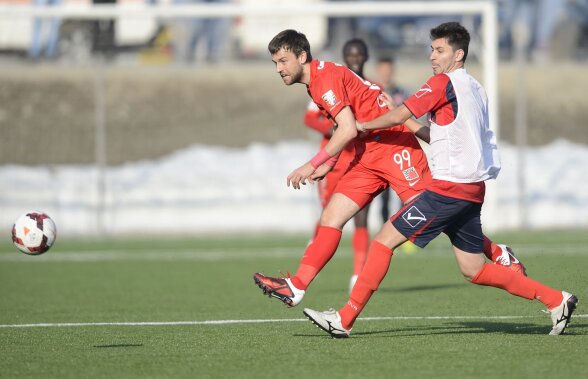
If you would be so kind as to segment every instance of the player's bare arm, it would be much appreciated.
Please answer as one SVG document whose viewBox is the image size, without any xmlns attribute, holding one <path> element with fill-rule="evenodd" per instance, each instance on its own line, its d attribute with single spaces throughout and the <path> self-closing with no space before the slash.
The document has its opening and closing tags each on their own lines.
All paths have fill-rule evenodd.
<svg viewBox="0 0 588 379">
<path fill-rule="evenodd" d="M 405 123 L 409 119 L 413 116 L 412 112 L 403 104 L 402 104 L 397 107 L 378 117 L 373 120 L 363 123 L 357 123 L 357 130 L 360 132 L 364 132 L 372 130 L 383 129 Z"/>
<path fill-rule="evenodd" d="M 319 165 L 316 169 L 311 160 L 295 170 L 288 176 L 287 181 L 287 187 L 291 184 L 294 189 L 300 189 L 300 184 L 305 185 L 307 180 L 311 183 L 317 180 L 322 180 L 326 174 L 330 172 L 336 164 L 339 156 L 338 154 L 328 159 L 325 163 Z"/>
<path fill-rule="evenodd" d="M 422 124 L 412 118 L 409 118 L 404 124 L 420 139 L 427 143 L 430 143 L 430 127 Z"/>
<path fill-rule="evenodd" d="M 333 168 L 335 164 L 326 162 L 318 167 L 315 171 L 310 177 L 309 179 L 313 181 L 322 180 Z"/>
<path fill-rule="evenodd" d="M 312 177 L 312 175 L 318 167 L 322 165 L 331 158 L 338 155 L 345 147 L 352 140 L 357 136 L 357 131 L 355 125 L 356 120 L 350 108 L 346 106 L 335 116 L 335 120 L 338 125 L 329 141 L 323 150 L 326 153 L 322 159 L 317 159 L 320 153 L 311 160 L 293 171 L 287 178 L 287 186 L 291 186 L 295 189 L 300 189 L 300 184 L 305 185 L 307 181 L 312 182 L 314 178 L 319 179 L 327 173 L 325 172 Z"/>
<path fill-rule="evenodd" d="M 328 155 L 332 157 L 337 155 L 357 136 L 358 132 L 356 128 L 356 120 L 350 107 L 346 105 L 335 117 L 335 119 L 337 126 L 333 133 L 332 137 L 324 148 Z"/>
<path fill-rule="evenodd" d="M 420 124 L 420 123 L 412 118 L 409 118 L 404 124 L 420 139 L 428 143 L 430 142 L 430 129 L 428 126 Z M 391 110 L 396 108 L 392 97 L 388 93 L 384 92 L 380 95 L 379 99 Z M 360 127 L 362 125 L 358 126 L 358 132 Z"/>
<path fill-rule="evenodd" d="M 287 186 L 291 186 L 295 189 L 301 189 L 300 185 L 306 185 L 306 181 L 312 182 L 312 179 L 309 177 L 314 173 L 315 169 L 310 162 L 308 162 L 293 171 L 288 175 L 287 180 Z"/>
</svg>

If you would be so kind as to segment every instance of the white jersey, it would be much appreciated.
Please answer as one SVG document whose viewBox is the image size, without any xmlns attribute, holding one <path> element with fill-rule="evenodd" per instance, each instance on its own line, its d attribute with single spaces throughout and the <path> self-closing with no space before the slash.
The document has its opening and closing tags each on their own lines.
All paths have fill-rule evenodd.
<svg viewBox="0 0 588 379">
<path fill-rule="evenodd" d="M 417 117 L 429 111 L 431 124 L 430 135 L 430 148 L 429 163 L 433 178 L 458 183 L 473 183 L 496 178 L 500 170 L 500 164 L 495 135 L 489 128 L 487 96 L 482 86 L 462 68 L 446 74 L 435 75 L 411 98 L 405 103 Z"/>
</svg>

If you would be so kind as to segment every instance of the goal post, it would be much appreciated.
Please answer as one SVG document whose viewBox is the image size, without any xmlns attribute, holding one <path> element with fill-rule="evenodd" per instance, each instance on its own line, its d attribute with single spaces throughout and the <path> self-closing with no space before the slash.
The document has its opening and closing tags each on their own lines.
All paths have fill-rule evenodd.
<svg viewBox="0 0 588 379">
<path fill-rule="evenodd" d="M 317 0 L 292 1 L 286 0 L 241 0 L 236 3 L 207 3 L 172 5 L 170 0 L 160 0 L 166 4 L 149 5 L 141 0 L 121 0 L 116 4 L 91 5 L 88 0 L 76 0 L 89 2 L 84 4 L 66 1 L 62 4 L 53 6 L 9 5 L 0 3 L 0 26 L 6 28 L 15 20 L 26 20 L 58 18 L 64 20 L 113 20 L 133 23 L 137 22 L 165 20 L 171 21 L 192 18 L 248 18 L 254 22 L 268 26 L 284 28 L 293 27 L 287 20 L 293 17 L 308 19 L 319 17 L 328 18 L 341 17 L 446 16 L 480 16 L 481 26 L 473 36 L 472 51 L 479 59 L 481 71 L 481 81 L 487 92 L 490 106 L 489 111 L 490 127 L 499 137 L 498 117 L 498 48 L 497 7 L 494 0 L 462 1 L 360 1 L 328 2 Z M 89 220 L 94 211 L 96 216 L 97 233 L 101 233 L 101 225 L 105 224 L 106 216 L 113 218 L 115 214 L 122 220 L 129 220 L 145 210 L 138 205 L 135 211 L 131 205 L 114 201 L 116 189 L 105 187 L 105 172 L 109 167 L 105 161 L 106 149 L 106 102 L 104 81 L 99 64 L 94 67 L 96 73 L 94 101 L 95 117 L 82 126 L 94 125 L 96 157 L 94 164 L 97 185 L 95 197 L 81 200 L 73 193 L 67 204 L 73 204 L 77 201 L 88 205 L 88 211 L 74 209 Z M 495 189 L 487 193 L 484 209 L 485 227 L 495 229 L 499 227 L 497 185 L 490 182 L 488 186 Z M 161 208 L 168 207 L 161 213 L 171 218 L 177 216 L 178 204 L 163 204 Z M 272 202 L 260 205 L 267 210 L 262 214 L 274 215 L 276 206 Z M 227 228 L 223 219 L 216 224 L 212 220 L 212 227 Z M 121 220 L 120 230 L 130 227 Z M 211 206 L 210 215 L 214 216 L 217 208 Z M 237 208 L 245 215 L 250 208 Z M 69 209 L 63 211 L 69 215 L 74 213 Z M 64 200 L 64 194 L 54 196 Z M 267 35 L 267 42 L 274 35 Z M 181 117 L 175 124 L 182 124 Z M 370 221 L 371 226 L 380 223 Z M 87 225 L 92 225 L 92 221 L 87 221 Z M 4 214 L 5 208 L 0 207 Z"/>
<path fill-rule="evenodd" d="M 151 5 L 140 3 L 101 4 L 96 5 L 69 3 L 58 6 L 45 7 L 31 6 L 0 5 L 0 19 L 29 18 L 35 17 L 44 18 L 81 19 L 87 20 L 132 18 L 143 19 L 211 18 L 218 17 L 276 17 L 293 15 L 302 16 L 306 15 L 332 17 L 404 16 L 469 15 L 480 15 L 482 22 L 482 51 L 483 83 L 486 89 L 491 106 L 489 111 L 490 127 L 499 136 L 498 121 L 497 68 L 498 62 L 497 29 L 497 8 L 495 2 L 491 0 L 465 1 L 395 1 L 303 2 L 258 0 L 254 2 L 228 3 L 207 3 L 183 5 L 173 5 L 169 4 Z"/>
</svg>

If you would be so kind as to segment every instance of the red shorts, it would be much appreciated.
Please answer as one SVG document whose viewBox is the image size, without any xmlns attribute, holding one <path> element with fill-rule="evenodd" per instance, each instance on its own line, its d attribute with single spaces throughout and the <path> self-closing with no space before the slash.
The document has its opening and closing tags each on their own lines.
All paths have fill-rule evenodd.
<svg viewBox="0 0 588 379">
<path fill-rule="evenodd" d="M 356 158 L 350 165 L 344 176 L 340 179 L 334 192 L 341 193 L 350 198 L 362 208 L 369 203 L 382 191 L 388 187 L 395 191 L 403 203 L 424 191 L 430 184 L 432 180 L 426 156 L 414 134 L 403 125 L 375 132 L 362 139 L 358 139 L 355 146 L 357 153 Z"/>
<path fill-rule="evenodd" d="M 332 170 L 325 176 L 325 178 L 318 182 L 319 198 L 323 209 L 325 208 L 329 201 L 340 179 L 346 171 L 350 164 L 355 158 L 355 150 L 352 143 L 342 151 L 336 164 Z M 329 141 L 324 139 L 321 145 L 321 149 Z"/>
</svg>

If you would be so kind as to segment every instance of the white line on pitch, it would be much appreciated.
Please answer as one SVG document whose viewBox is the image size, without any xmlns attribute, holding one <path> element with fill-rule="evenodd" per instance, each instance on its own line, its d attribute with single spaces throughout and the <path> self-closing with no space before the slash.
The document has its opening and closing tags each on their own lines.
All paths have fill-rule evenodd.
<svg viewBox="0 0 588 379">
<path fill-rule="evenodd" d="M 202 250 L 193 250 L 189 249 L 181 250 L 143 250 L 139 251 L 119 250 L 73 251 L 57 251 L 34 257 L 21 254 L 15 251 L 11 252 L 0 251 L 0 262 L 40 263 L 55 262 L 82 262 L 137 261 L 213 261 L 241 259 L 276 259 L 290 257 L 300 257 L 303 252 L 303 247 L 261 247 L 259 248 L 233 248 Z M 558 247 L 555 251 L 562 254 L 571 255 L 586 255 L 588 251 L 583 245 L 573 245 L 565 247 Z M 429 248 L 422 254 L 416 254 L 411 257 L 428 259 L 434 256 L 445 256 L 449 250 L 434 248 Z M 529 256 L 536 255 L 542 255 L 545 249 L 535 250 L 525 246 L 516 250 Z M 351 256 L 351 249 L 342 249 L 338 252 L 338 256 Z"/>
<path fill-rule="evenodd" d="M 0 324 L 0 328 L 28 328 L 51 327 L 76 327 L 99 326 L 172 326 L 195 325 L 216 325 L 239 324 L 270 323 L 297 322 L 308 321 L 304 318 L 299 318 L 295 319 L 262 319 L 240 320 L 217 320 L 195 321 L 145 322 L 106 322 L 84 323 L 47 323 L 25 324 Z M 518 319 L 528 318 L 545 317 L 540 315 L 532 315 L 530 316 L 400 316 L 378 317 L 370 317 L 360 318 L 357 320 L 370 321 L 411 320 L 462 320 L 466 319 L 470 320 L 474 319 L 487 320 Z M 573 315 L 573 318 L 587 318 L 588 314 Z"/>
<path fill-rule="evenodd" d="M 303 250 L 299 248 L 277 248 L 273 250 L 256 250 L 226 251 L 221 250 L 215 251 L 180 251 L 150 250 L 133 252 L 121 250 L 97 251 L 64 252 L 54 253 L 50 252 L 45 255 L 37 256 L 27 256 L 16 252 L 13 254 L 0 254 L 0 261 L 30 263 L 55 262 L 97 262 L 120 261 L 181 261 L 185 260 L 204 261 L 214 261 L 238 259 L 248 259 L 297 257 L 301 255 Z"/>
</svg>

